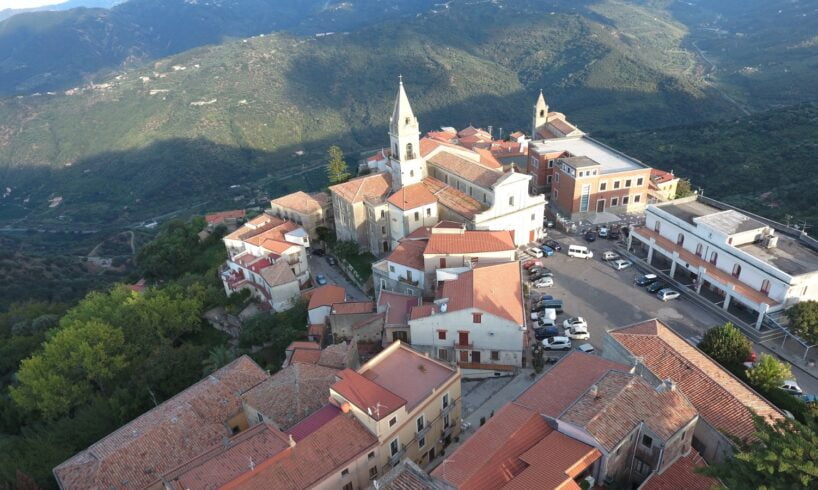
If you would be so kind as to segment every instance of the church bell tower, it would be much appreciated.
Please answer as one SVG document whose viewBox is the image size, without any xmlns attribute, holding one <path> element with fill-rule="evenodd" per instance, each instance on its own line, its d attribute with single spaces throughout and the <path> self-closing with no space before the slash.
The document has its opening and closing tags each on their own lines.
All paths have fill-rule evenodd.
<svg viewBox="0 0 818 490">
<path fill-rule="evenodd" d="M 538 136 L 538 132 L 542 129 L 544 129 L 548 121 L 548 116 L 549 108 L 544 98 L 542 90 L 540 90 L 539 96 L 534 107 L 532 125 L 531 139 L 533 140 L 542 139 Z"/>
<path fill-rule="evenodd" d="M 402 76 L 399 80 L 399 88 L 389 126 L 390 145 L 391 149 L 390 163 L 392 168 L 392 183 L 393 191 L 412 184 L 419 183 L 425 176 L 425 163 L 420 155 L 419 138 L 420 134 L 418 120 L 414 115 L 402 82 Z"/>
</svg>

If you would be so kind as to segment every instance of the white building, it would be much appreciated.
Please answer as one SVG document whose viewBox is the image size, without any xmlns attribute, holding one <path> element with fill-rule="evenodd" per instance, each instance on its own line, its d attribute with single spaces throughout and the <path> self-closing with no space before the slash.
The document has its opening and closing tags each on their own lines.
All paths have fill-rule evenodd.
<svg viewBox="0 0 818 490">
<path fill-rule="evenodd" d="M 629 238 L 629 247 L 637 247 L 646 252 L 648 263 L 666 262 L 671 277 L 685 276 L 693 282 L 697 293 L 703 294 L 719 301 L 725 310 L 735 310 L 737 303 L 756 314 L 756 328 L 760 328 L 764 315 L 768 312 L 780 311 L 799 301 L 818 299 L 818 242 L 805 235 L 759 217 L 754 217 L 709 199 L 694 196 L 647 207 L 645 226 L 633 229 Z"/>
</svg>

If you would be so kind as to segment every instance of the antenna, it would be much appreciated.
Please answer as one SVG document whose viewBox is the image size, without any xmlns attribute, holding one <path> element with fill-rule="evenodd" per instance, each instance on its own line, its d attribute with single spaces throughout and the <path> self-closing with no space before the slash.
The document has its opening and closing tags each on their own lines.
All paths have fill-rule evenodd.
<svg viewBox="0 0 818 490">
<path fill-rule="evenodd" d="M 387 408 L 387 406 L 382 404 L 378 401 L 374 407 L 368 407 L 367 410 L 369 416 L 371 417 L 374 413 L 376 418 L 380 418 L 380 408 Z"/>
</svg>

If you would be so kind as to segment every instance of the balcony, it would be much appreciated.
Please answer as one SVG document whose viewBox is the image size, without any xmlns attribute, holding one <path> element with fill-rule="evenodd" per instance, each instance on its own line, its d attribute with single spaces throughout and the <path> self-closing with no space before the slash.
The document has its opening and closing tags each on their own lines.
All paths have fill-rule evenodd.
<svg viewBox="0 0 818 490">
<path fill-rule="evenodd" d="M 427 423 L 421 430 L 416 433 L 415 438 L 417 440 L 419 440 L 425 436 L 429 431 L 432 425 L 428 424 Z"/>
<path fill-rule="evenodd" d="M 398 278 L 399 283 L 400 282 L 411 286 L 417 287 L 419 283 L 419 281 L 415 280 L 411 280 L 405 277 L 402 276 Z"/>
<path fill-rule="evenodd" d="M 291 266 L 300 264 L 300 258 L 297 256 L 292 256 L 287 259 L 287 264 Z"/>
<path fill-rule="evenodd" d="M 394 467 L 395 466 L 400 463 L 400 462 L 403 458 L 404 457 L 406 452 L 406 448 L 405 445 L 402 445 L 400 450 L 394 455 L 390 457 L 389 461 L 390 465 Z"/>
<path fill-rule="evenodd" d="M 469 343 L 463 344 L 458 343 L 454 344 L 454 349 L 465 350 L 472 350 L 474 345 L 473 343 Z"/>
<path fill-rule="evenodd" d="M 452 412 L 456 404 L 456 400 L 452 401 L 446 406 L 441 410 L 444 415 Z"/>
</svg>

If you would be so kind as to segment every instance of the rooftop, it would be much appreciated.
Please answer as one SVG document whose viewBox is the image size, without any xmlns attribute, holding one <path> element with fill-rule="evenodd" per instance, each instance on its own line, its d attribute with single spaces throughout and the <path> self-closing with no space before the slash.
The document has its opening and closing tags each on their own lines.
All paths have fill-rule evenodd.
<svg viewBox="0 0 818 490">
<path fill-rule="evenodd" d="M 278 286 L 297 281 L 297 279 L 290 268 L 286 261 L 281 260 L 270 266 L 261 270 L 261 277 L 272 287 Z"/>
<path fill-rule="evenodd" d="M 275 199 L 271 201 L 271 205 L 277 205 L 283 208 L 289 209 L 300 214 L 309 214 L 319 212 L 325 207 L 328 202 L 328 196 L 324 193 L 309 194 L 302 191 L 298 191 Z"/>
<path fill-rule="evenodd" d="M 457 279 L 444 282 L 439 292 L 439 298 L 447 298 L 447 312 L 470 308 L 475 308 L 487 313 L 506 319 L 519 325 L 525 325 L 525 314 L 522 293 L 520 266 L 518 262 L 505 263 L 480 266 L 472 270 L 460 274 Z"/>
<path fill-rule="evenodd" d="M 402 210 L 411 210 L 422 206 L 436 203 L 437 201 L 434 195 L 422 183 L 418 183 L 403 187 L 389 197 L 388 202 Z"/>
<path fill-rule="evenodd" d="M 783 416 L 775 407 L 695 347 L 657 320 L 648 321 L 611 331 L 610 335 L 636 357 L 640 357 L 645 366 L 661 379 L 671 379 L 676 382 L 682 391 L 707 422 L 722 432 L 743 439 L 752 436 L 754 429 L 751 410 L 765 418 L 779 419 Z"/>
<path fill-rule="evenodd" d="M 463 231 L 459 233 L 432 233 L 423 254 L 465 254 L 510 251 L 515 251 L 516 249 L 511 231 L 505 230 L 503 231 Z"/>
<path fill-rule="evenodd" d="M 391 176 L 387 173 L 382 172 L 353 179 L 344 183 L 333 185 L 329 189 L 343 199 L 348 202 L 354 203 L 361 202 L 368 198 L 385 198 L 391 191 Z"/>
<path fill-rule="evenodd" d="M 738 249 L 751 255 L 760 260 L 772 265 L 786 274 L 794 276 L 818 271 L 818 252 L 806 246 L 796 239 L 787 235 L 777 234 L 778 241 L 775 247 L 766 248 L 756 243 L 750 243 L 738 246 Z"/>
<path fill-rule="evenodd" d="M 480 163 L 468 159 L 455 153 L 443 150 L 429 158 L 427 163 L 441 168 L 483 188 L 488 189 L 504 174 L 501 170 L 490 168 Z"/>
<path fill-rule="evenodd" d="M 601 174 L 607 174 L 648 168 L 645 164 L 607 146 L 587 136 L 555 138 L 529 142 L 529 146 L 540 154 L 548 152 L 563 152 L 567 151 L 571 156 L 586 157 L 601 165 Z"/>
<path fill-rule="evenodd" d="M 353 314 L 370 313 L 375 311 L 375 303 L 372 301 L 358 301 L 356 302 L 351 302 L 337 303 L 332 306 L 331 313 L 335 315 Z"/>
<path fill-rule="evenodd" d="M 427 177 L 423 179 L 423 183 L 436 197 L 440 205 L 450 210 L 467 219 L 473 219 L 475 215 L 483 211 L 488 207 L 482 204 L 472 197 L 443 182 L 432 177 Z"/>
<path fill-rule="evenodd" d="M 54 468 L 54 473 L 63 488 L 120 488 L 124 486 L 145 487 L 159 479 L 161 475 L 187 462 L 223 441 L 231 433 L 225 422 L 243 410 L 237 394 L 257 384 L 267 378 L 267 374 L 247 356 L 242 356 L 100 440 Z"/>
<path fill-rule="evenodd" d="M 584 156 L 576 156 L 570 157 L 560 158 L 561 161 L 576 169 L 587 167 L 599 166 L 600 164 L 588 157 Z"/>
<path fill-rule="evenodd" d="M 378 307 L 388 307 L 386 320 L 386 324 L 393 326 L 398 325 L 407 326 L 409 312 L 413 306 L 419 305 L 419 298 L 416 296 L 406 295 L 385 290 L 381 290 L 378 300 Z"/>
<path fill-rule="evenodd" d="M 382 490 L 454 490 L 454 487 L 436 478 L 430 476 L 412 461 L 407 459 L 402 461 L 381 478 L 377 480 L 377 485 L 375 488 Z"/>
<path fill-rule="evenodd" d="M 426 242 L 421 240 L 401 240 L 392 252 L 387 256 L 386 260 L 398 264 L 420 271 L 424 271 L 424 265 L 423 254 L 426 247 Z"/>
<path fill-rule="evenodd" d="M 710 490 L 714 488 L 722 488 L 718 480 L 698 473 L 697 470 L 708 465 L 695 449 L 691 448 L 688 454 L 681 457 L 659 474 L 653 473 L 643 483 L 638 490 L 676 490 L 682 488 L 686 490 Z"/>
<path fill-rule="evenodd" d="M 231 219 L 237 219 L 244 218 L 246 213 L 245 210 L 232 210 L 230 211 L 225 211 L 207 214 L 205 217 L 206 222 L 210 224 L 218 224 L 226 220 Z"/>
<path fill-rule="evenodd" d="M 367 413 L 376 420 L 381 420 L 402 406 L 406 405 L 407 401 L 401 397 L 357 372 L 351 369 L 345 369 L 337 373 L 338 380 L 330 388 L 339 394 L 345 399 L 360 410 Z"/>
<path fill-rule="evenodd" d="M 324 306 L 330 306 L 336 303 L 344 302 L 346 298 L 346 293 L 344 287 L 329 284 L 316 288 L 310 298 L 308 308 L 312 309 Z"/>
</svg>

